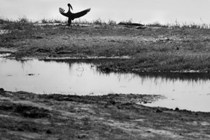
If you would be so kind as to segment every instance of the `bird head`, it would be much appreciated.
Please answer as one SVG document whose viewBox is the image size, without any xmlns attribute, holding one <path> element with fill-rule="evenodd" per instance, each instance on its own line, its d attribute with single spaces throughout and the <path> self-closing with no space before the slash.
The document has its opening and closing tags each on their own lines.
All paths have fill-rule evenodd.
<svg viewBox="0 0 210 140">
<path fill-rule="evenodd" d="M 70 7 L 73 11 L 73 9 L 70 3 L 68 3 L 68 7 Z"/>
</svg>

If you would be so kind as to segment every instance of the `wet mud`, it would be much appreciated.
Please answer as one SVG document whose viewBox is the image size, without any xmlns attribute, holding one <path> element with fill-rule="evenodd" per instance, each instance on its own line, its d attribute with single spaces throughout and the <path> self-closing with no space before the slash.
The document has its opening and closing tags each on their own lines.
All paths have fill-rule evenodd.
<svg viewBox="0 0 210 140">
<path fill-rule="evenodd" d="M 154 108 L 141 105 L 142 102 L 151 102 L 162 97 L 155 95 L 151 96 L 147 95 L 136 95 L 132 94 L 126 95 L 120 94 L 115 94 L 103 96 L 85 96 L 63 95 L 40 95 L 24 92 L 9 92 L 2 89 L 0 91 L 0 134 L 2 139 L 31 140 L 35 139 L 48 140 L 91 139 L 111 139 L 115 140 L 130 139 L 138 140 L 147 139 L 155 140 L 160 139 L 164 140 L 175 139 L 185 140 L 188 139 L 210 139 L 210 113 L 193 112 L 176 108 L 175 110 L 164 108 Z"/>
</svg>

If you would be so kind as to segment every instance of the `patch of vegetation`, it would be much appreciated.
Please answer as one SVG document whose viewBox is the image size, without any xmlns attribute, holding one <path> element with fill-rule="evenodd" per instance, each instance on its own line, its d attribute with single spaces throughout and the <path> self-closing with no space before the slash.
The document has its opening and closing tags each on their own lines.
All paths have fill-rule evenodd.
<svg viewBox="0 0 210 140">
<path fill-rule="evenodd" d="M 169 23 L 168 25 L 164 25 L 160 23 L 156 22 L 155 23 L 147 24 L 148 27 L 170 27 Z"/>
<path fill-rule="evenodd" d="M 110 25 L 115 26 L 113 25 L 117 25 L 117 22 L 113 20 L 109 20 L 107 24 Z"/>
<path fill-rule="evenodd" d="M 65 23 L 63 21 L 55 19 L 43 19 L 42 18 L 41 23 Z"/>
<path fill-rule="evenodd" d="M 32 21 L 31 23 L 27 18 L 20 18 L 19 20 L 15 21 L 9 21 L 8 19 L 6 23 L 3 27 L 3 29 L 6 29 L 11 31 L 16 30 L 22 30 L 26 29 L 26 30 L 30 29 L 33 25 Z"/>
<path fill-rule="evenodd" d="M 12 112 L 18 114 L 19 114 L 24 117 L 29 118 L 39 118 L 50 117 L 50 115 L 49 111 L 45 109 L 32 106 L 20 104 L 7 103 L 5 104 L 0 104 L 0 111 Z"/>
<path fill-rule="evenodd" d="M 162 24 L 157 22 L 149 24 L 148 24 L 145 26 L 152 27 L 159 27 L 170 28 L 174 28 L 189 29 L 209 29 L 210 27 L 210 25 L 206 24 L 202 24 L 190 23 L 192 24 L 183 23 L 183 24 L 176 21 L 175 23 L 166 24 Z"/>
<path fill-rule="evenodd" d="M 0 24 L 5 24 L 11 22 L 7 19 L 4 19 L 0 18 Z"/>
<path fill-rule="evenodd" d="M 13 55 L 17 57 L 32 56 L 36 56 L 65 57 L 85 57 L 92 56 L 103 57 L 128 56 L 133 59 L 107 63 L 103 63 L 105 70 L 118 71 L 127 71 L 125 72 L 134 71 L 160 72 L 183 71 L 189 71 L 210 72 L 210 60 L 210 46 L 209 48 L 210 40 L 210 30 L 207 25 L 198 26 L 194 24 L 190 25 L 173 24 L 169 25 L 163 25 L 156 23 L 150 25 L 146 25 L 146 28 L 134 28 L 131 26 L 141 26 L 141 23 L 133 23 L 132 20 L 122 22 L 120 23 L 126 26 L 119 26 L 116 22 L 111 20 L 107 22 L 102 21 L 101 19 L 91 22 L 78 20 L 74 23 L 88 24 L 88 26 L 73 26 L 67 29 L 64 25 L 54 26 L 37 26 L 27 19 L 23 18 L 17 21 L 1 20 L 3 29 L 10 30 L 11 32 L 1 35 L 0 42 L 0 47 L 13 47 L 18 48 L 18 52 Z M 57 22 L 59 21 L 43 19 L 42 23 L 50 23 Z"/>
</svg>

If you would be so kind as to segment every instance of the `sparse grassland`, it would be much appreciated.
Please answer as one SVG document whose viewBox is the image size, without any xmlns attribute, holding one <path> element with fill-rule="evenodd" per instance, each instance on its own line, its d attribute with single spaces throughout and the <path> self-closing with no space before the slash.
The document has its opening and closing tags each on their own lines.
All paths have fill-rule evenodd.
<svg viewBox="0 0 210 140">
<path fill-rule="evenodd" d="M 53 20 L 42 19 L 42 24 L 37 23 L 33 23 L 26 19 L 21 19 L 17 21 L 0 20 L 1 25 L 1 29 L 10 31 L 9 33 L 1 35 L 0 42 L 0 47 L 11 48 L 17 49 L 17 52 L 12 55 L 19 57 L 29 56 L 36 57 L 73 57 L 102 56 L 107 57 L 124 56 L 128 56 L 132 59 L 103 63 L 100 67 L 101 69 L 113 71 L 154 72 L 171 72 L 196 71 L 205 73 L 210 72 L 210 30 L 207 25 L 181 25 L 177 24 L 173 25 L 162 25 L 157 23 L 152 25 L 145 25 L 142 29 L 137 26 L 132 26 L 130 22 L 124 22 L 124 25 L 119 25 L 115 22 L 110 20 L 110 22 L 106 23 L 99 19 L 90 23 L 91 22 L 84 22 L 78 21 L 71 27 L 66 27 L 64 22 Z M 48 23 L 59 23 L 54 25 Z"/>
</svg>

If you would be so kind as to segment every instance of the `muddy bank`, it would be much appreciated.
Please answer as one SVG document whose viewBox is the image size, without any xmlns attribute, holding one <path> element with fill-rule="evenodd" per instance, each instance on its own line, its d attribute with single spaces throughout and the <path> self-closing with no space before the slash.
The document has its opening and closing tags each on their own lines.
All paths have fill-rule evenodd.
<svg viewBox="0 0 210 140">
<path fill-rule="evenodd" d="M 150 139 L 160 139 L 164 140 L 173 139 L 210 139 L 210 114 L 208 113 L 185 111 L 187 110 L 172 110 L 164 108 L 153 108 L 144 106 L 136 103 L 143 102 L 149 102 L 159 98 L 159 96 L 137 95 L 129 94 L 131 95 L 116 95 L 96 96 L 52 95 L 39 95 L 31 93 L 21 92 L 10 92 L 0 89 L 0 134 L 2 139 L 30 140 L 35 139 L 51 140 L 88 139 L 117 139 L 131 139 L 135 140 Z"/>
</svg>

